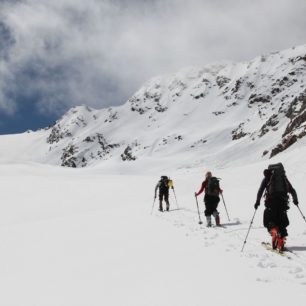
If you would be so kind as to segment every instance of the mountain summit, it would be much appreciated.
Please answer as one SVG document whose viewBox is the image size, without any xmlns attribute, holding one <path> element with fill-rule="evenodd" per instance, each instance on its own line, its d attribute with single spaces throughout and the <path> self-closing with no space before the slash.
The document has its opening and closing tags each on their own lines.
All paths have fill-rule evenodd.
<svg viewBox="0 0 306 306">
<path fill-rule="evenodd" d="M 147 158 L 159 160 L 164 159 L 172 163 L 184 167 L 199 165 L 204 162 L 218 166 L 230 163 L 242 163 L 271 158 L 295 146 L 305 144 L 306 126 L 306 44 L 280 52 L 258 57 L 248 62 L 212 64 L 202 68 L 186 68 L 175 74 L 171 75 L 156 77 L 147 82 L 122 106 L 98 110 L 83 106 L 72 108 L 52 126 L 42 130 L 16 135 L 0 136 L 0 144 L 3 149 L 0 155 L 0 160 L 31 161 L 71 167 L 85 167 L 108 161 L 124 163 L 134 163 Z"/>
</svg>

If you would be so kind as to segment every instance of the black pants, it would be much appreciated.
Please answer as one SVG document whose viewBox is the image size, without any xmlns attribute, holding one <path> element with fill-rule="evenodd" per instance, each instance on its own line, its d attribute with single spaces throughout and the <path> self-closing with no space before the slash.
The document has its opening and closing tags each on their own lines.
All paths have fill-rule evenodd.
<svg viewBox="0 0 306 306">
<path fill-rule="evenodd" d="M 289 224 L 289 220 L 287 215 L 288 203 L 288 199 L 282 198 L 277 198 L 279 199 L 274 199 L 266 200 L 266 208 L 264 212 L 263 222 L 265 227 L 266 227 L 269 232 L 272 228 L 276 227 L 281 237 L 285 237 L 288 235 L 287 231 L 287 227 Z"/>
<path fill-rule="evenodd" d="M 163 198 L 166 203 L 167 208 L 169 209 L 170 204 L 169 203 L 169 192 L 160 192 L 159 195 L 160 208 L 162 211 L 162 204 Z"/>
<path fill-rule="evenodd" d="M 214 214 L 215 212 L 218 213 L 217 208 L 220 201 L 220 200 L 219 196 L 214 196 L 206 194 L 205 195 L 204 199 L 205 207 L 205 216 L 210 216 Z"/>
</svg>

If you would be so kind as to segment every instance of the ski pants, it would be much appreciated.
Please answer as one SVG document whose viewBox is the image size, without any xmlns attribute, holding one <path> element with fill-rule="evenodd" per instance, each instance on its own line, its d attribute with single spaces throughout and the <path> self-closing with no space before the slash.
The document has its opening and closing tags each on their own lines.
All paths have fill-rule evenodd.
<svg viewBox="0 0 306 306">
<path fill-rule="evenodd" d="M 266 203 L 266 208 L 264 212 L 263 222 L 265 227 L 266 227 L 269 232 L 272 228 L 276 227 L 281 237 L 285 237 L 288 235 L 287 230 L 287 226 L 289 225 L 289 221 L 287 213 L 288 206 L 288 200 L 284 199 L 277 199 L 273 200 L 267 200 Z"/>
<path fill-rule="evenodd" d="M 206 194 L 205 195 L 204 200 L 205 206 L 205 210 L 204 212 L 206 217 L 209 216 L 213 215 L 215 216 L 219 214 L 217 210 L 218 205 L 220 201 L 220 200 L 219 196 L 214 196 Z"/>
</svg>

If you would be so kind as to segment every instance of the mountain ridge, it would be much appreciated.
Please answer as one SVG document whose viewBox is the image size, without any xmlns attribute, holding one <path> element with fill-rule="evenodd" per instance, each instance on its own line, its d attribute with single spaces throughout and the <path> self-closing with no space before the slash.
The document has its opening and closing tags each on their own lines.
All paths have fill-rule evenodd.
<svg viewBox="0 0 306 306">
<path fill-rule="evenodd" d="M 272 158 L 296 145 L 304 145 L 306 133 L 306 88 L 304 82 L 306 75 L 306 44 L 256 58 L 252 60 L 239 63 L 213 63 L 202 68 L 188 67 L 175 74 L 155 77 L 148 81 L 123 105 L 98 110 L 85 106 L 73 107 L 49 128 L 14 136 L 17 142 L 28 143 L 25 149 L 20 145 L 18 159 L 71 167 L 82 167 L 91 166 L 111 160 L 115 162 L 134 162 L 146 158 L 162 159 L 173 158 L 173 164 L 182 164 L 188 167 L 193 164 L 209 163 L 215 165 L 225 165 L 230 162 L 238 163 L 251 162 L 262 159 Z M 8 141 L 9 136 L 0 136 L 0 143 L 9 147 L 0 155 L 0 159 L 9 159 L 14 148 L 14 140 Z"/>
</svg>

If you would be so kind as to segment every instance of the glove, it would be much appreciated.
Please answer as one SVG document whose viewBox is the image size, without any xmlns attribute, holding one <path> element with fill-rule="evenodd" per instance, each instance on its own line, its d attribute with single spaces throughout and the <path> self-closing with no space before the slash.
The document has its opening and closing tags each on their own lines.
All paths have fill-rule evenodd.
<svg viewBox="0 0 306 306">
<path fill-rule="evenodd" d="M 293 201 L 294 205 L 298 206 L 298 204 L 299 204 L 297 199 L 294 199 Z"/>
<path fill-rule="evenodd" d="M 195 197 L 197 197 L 197 192 L 194 193 Z"/>
<path fill-rule="evenodd" d="M 257 210 L 260 205 L 260 202 L 258 201 L 257 200 L 254 206 L 255 210 Z"/>
</svg>

